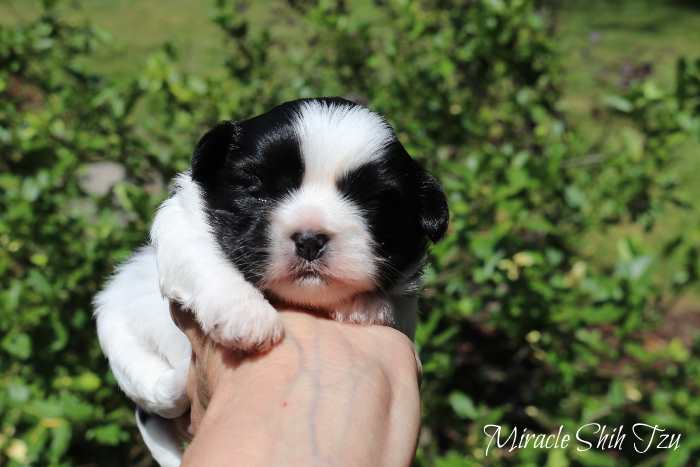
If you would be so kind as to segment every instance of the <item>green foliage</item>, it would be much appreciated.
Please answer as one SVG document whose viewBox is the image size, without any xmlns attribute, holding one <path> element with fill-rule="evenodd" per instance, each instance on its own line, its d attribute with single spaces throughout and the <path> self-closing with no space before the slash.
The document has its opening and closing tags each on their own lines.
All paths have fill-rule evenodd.
<svg viewBox="0 0 700 467">
<path fill-rule="evenodd" d="M 482 427 L 489 423 L 524 426 L 543 432 L 594 421 L 614 426 L 635 421 L 661 424 L 684 434 L 681 450 L 648 459 L 649 465 L 681 465 L 700 454 L 699 341 L 665 334 L 659 328 L 670 298 L 698 282 L 698 219 L 689 219 L 662 248 L 654 249 L 623 235 L 615 244 L 591 248 L 599 235 L 609 242 L 611 231 L 635 223 L 650 230 L 669 216 L 689 214 L 670 170 L 678 142 L 700 134 L 700 63 L 685 61 L 678 66 L 678 88 L 667 92 L 646 81 L 634 84 L 627 94 L 608 98 L 608 116 L 621 122 L 621 134 L 605 141 L 590 141 L 558 110 L 560 61 L 548 11 L 529 0 L 460 2 L 388 0 L 350 9 L 344 2 L 294 2 L 278 5 L 276 29 L 255 21 L 245 4 L 216 0 L 212 18 L 225 34 L 220 72 L 186 73 L 172 45 L 151 58 L 138 76 L 115 80 L 91 70 L 88 59 L 105 40 L 99 31 L 64 20 L 47 0 L 43 15 L 28 23 L 0 29 L 0 410 L 0 462 L 9 465 L 132 465 L 147 460 L 135 443 L 131 406 L 118 391 L 97 345 L 91 317 L 91 298 L 117 262 L 143 241 L 156 205 L 165 195 L 164 181 L 187 166 L 191 148 L 204 129 L 222 118 L 247 118 L 287 99 L 317 95 L 349 95 L 388 116 L 408 150 L 439 176 L 447 191 L 452 215 L 448 238 L 433 249 L 417 338 L 424 364 L 424 427 L 416 463 L 422 466 L 497 465 L 636 465 L 645 457 L 628 450 L 609 455 L 600 452 L 491 450 L 485 459 Z M 677 266 L 668 278 L 653 273 L 671 256 Z"/>
</svg>

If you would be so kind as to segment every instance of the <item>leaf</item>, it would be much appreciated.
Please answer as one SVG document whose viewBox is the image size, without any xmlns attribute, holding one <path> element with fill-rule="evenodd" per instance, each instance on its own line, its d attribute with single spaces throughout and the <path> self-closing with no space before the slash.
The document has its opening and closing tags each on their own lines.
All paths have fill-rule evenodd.
<svg viewBox="0 0 700 467">
<path fill-rule="evenodd" d="M 32 351 L 32 345 L 31 338 L 25 333 L 14 333 L 6 336 L 2 341 L 2 348 L 10 354 L 22 360 L 28 359 L 31 355 Z"/>
<path fill-rule="evenodd" d="M 695 459 L 698 459 L 697 455 L 700 450 L 700 437 L 696 434 L 684 439 L 682 439 L 677 449 L 670 450 L 663 467 L 682 467 L 689 465 L 688 462 L 693 454 L 694 452 L 696 454 Z"/>
<path fill-rule="evenodd" d="M 478 412 L 471 399 L 466 395 L 460 392 L 452 392 L 448 399 L 451 406 L 454 411 L 459 417 L 467 419 L 476 419 L 478 416 Z"/>
<path fill-rule="evenodd" d="M 100 444 L 111 446 L 115 446 L 129 438 L 128 433 L 121 428 L 116 424 L 107 424 L 88 430 L 86 434 L 88 439 L 94 440 Z"/>
<path fill-rule="evenodd" d="M 633 105 L 630 101 L 623 97 L 615 95 L 609 95 L 604 98 L 604 102 L 607 106 L 624 113 L 628 113 L 632 111 Z"/>
<path fill-rule="evenodd" d="M 51 429 L 51 441 L 48 452 L 50 458 L 54 463 L 58 463 L 69 448 L 72 435 L 70 426 L 66 420 L 61 419 L 55 427 Z"/>
<path fill-rule="evenodd" d="M 546 467 L 567 467 L 570 465 L 566 455 L 566 451 L 562 449 L 553 449 L 548 452 Z"/>
</svg>

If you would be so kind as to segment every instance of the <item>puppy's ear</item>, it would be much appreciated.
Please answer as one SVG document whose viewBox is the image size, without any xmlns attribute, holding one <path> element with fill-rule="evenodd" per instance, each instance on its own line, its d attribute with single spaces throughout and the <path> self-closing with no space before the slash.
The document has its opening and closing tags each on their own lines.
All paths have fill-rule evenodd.
<svg viewBox="0 0 700 467">
<path fill-rule="evenodd" d="M 197 144 L 194 151 L 191 164 L 193 180 L 203 182 L 223 168 L 228 158 L 238 150 L 238 142 L 240 134 L 240 127 L 236 122 L 230 121 L 226 121 L 218 124 L 204 135 Z"/>
<path fill-rule="evenodd" d="M 433 176 L 423 169 L 419 167 L 417 168 L 418 182 L 418 196 L 419 218 L 420 225 L 423 231 L 432 242 L 435 243 L 443 238 L 448 226 L 449 216 L 449 211 L 445 195 L 438 181 Z"/>
</svg>

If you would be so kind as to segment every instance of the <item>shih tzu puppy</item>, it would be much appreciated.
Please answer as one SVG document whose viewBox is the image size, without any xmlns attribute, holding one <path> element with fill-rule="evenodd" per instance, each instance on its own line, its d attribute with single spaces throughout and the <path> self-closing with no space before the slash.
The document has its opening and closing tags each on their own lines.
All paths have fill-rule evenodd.
<svg viewBox="0 0 700 467">
<path fill-rule="evenodd" d="M 185 382 L 190 360 L 189 342 L 170 320 L 169 300 L 191 311 L 205 334 L 222 345 L 247 352 L 265 351 L 284 337 L 284 328 L 272 302 L 326 314 L 336 320 L 392 326 L 412 337 L 415 325 L 420 277 L 429 242 L 436 242 L 444 235 L 448 222 L 448 208 L 440 184 L 410 157 L 387 122 L 380 115 L 342 98 L 319 98 L 290 101 L 250 120 L 221 122 L 202 137 L 195 148 L 190 170 L 175 177 L 170 197 L 160 206 L 152 226 L 150 244 L 137 251 L 118 270 L 94 300 L 99 340 L 121 389 L 143 410 L 170 419 L 188 410 Z M 161 465 L 178 465 L 177 453 L 157 455 L 169 445 L 156 425 L 148 425 L 143 417 L 138 420 L 144 437 Z"/>
</svg>

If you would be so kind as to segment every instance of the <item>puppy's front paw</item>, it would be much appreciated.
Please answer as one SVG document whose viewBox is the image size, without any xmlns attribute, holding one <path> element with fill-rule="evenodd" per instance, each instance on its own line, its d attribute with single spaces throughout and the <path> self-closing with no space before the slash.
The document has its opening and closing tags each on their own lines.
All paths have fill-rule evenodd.
<svg viewBox="0 0 700 467">
<path fill-rule="evenodd" d="M 240 350 L 246 352 L 263 352 L 268 350 L 284 338 L 284 328 L 277 312 L 265 299 L 257 298 L 237 301 L 232 307 L 225 311 L 220 312 L 207 323 L 202 323 L 206 333 L 215 341 L 229 348 Z"/>
<path fill-rule="evenodd" d="M 390 326 L 394 324 L 393 308 L 388 299 L 376 293 L 363 293 L 340 305 L 331 313 L 331 318 L 335 320 L 367 325 L 372 324 L 386 325 Z"/>
</svg>

